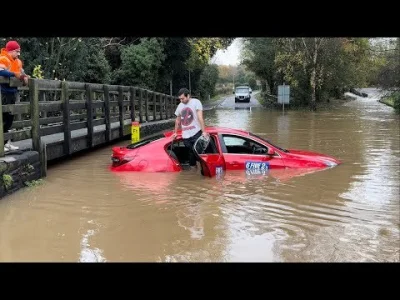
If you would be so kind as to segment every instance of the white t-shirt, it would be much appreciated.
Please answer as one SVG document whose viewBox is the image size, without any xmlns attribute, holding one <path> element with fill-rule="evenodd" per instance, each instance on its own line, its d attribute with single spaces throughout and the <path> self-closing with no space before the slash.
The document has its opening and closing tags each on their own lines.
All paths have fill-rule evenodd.
<svg viewBox="0 0 400 300">
<path fill-rule="evenodd" d="M 197 110 L 203 110 L 202 103 L 198 99 L 194 98 L 190 98 L 189 102 L 186 104 L 180 103 L 177 108 L 175 112 L 175 116 L 181 116 L 182 138 L 188 138 L 196 134 L 201 128 L 198 118 L 197 114 Z"/>
</svg>

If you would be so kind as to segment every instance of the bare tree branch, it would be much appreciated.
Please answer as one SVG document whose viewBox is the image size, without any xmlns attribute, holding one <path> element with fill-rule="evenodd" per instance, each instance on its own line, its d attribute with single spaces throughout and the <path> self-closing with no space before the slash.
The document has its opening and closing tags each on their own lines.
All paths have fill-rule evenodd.
<svg viewBox="0 0 400 300">
<path fill-rule="evenodd" d="M 80 39 L 73 39 L 75 38 L 71 39 L 65 43 L 65 45 L 70 44 L 72 44 L 74 41 L 74 44 L 67 49 L 65 51 L 64 56 L 67 56 L 70 51 L 76 48 L 77 48 L 77 47 L 81 41 Z"/>
<path fill-rule="evenodd" d="M 307 47 L 305 40 L 305 38 L 302 38 L 302 42 L 303 42 L 306 53 L 308 57 L 312 60 L 312 57 Z"/>
<path fill-rule="evenodd" d="M 115 42 L 114 40 L 117 38 L 113 38 L 107 39 L 108 41 L 103 45 L 103 49 L 104 48 L 115 45 L 122 45 L 122 43 L 126 40 L 126 36 L 125 38 L 121 39 L 120 40 Z M 137 38 L 132 41 L 132 43 L 133 43 L 140 39 L 141 38 Z"/>
</svg>

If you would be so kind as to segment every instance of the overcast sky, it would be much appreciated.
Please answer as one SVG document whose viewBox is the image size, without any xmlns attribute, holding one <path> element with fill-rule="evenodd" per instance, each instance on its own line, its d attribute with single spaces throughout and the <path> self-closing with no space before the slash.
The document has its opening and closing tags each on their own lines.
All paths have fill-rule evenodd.
<svg viewBox="0 0 400 300">
<path fill-rule="evenodd" d="M 214 57 L 211 60 L 211 62 L 220 65 L 238 65 L 240 60 L 239 56 L 240 56 L 241 39 L 237 37 L 232 43 L 226 50 L 218 50 Z"/>
</svg>

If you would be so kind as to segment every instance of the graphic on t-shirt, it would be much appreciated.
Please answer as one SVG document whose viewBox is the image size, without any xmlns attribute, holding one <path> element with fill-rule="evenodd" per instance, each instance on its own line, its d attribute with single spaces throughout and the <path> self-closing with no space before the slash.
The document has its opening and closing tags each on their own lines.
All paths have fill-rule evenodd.
<svg viewBox="0 0 400 300">
<path fill-rule="evenodd" d="M 187 107 L 183 109 L 181 113 L 181 121 L 183 126 L 188 126 L 193 122 L 194 116 L 192 109 L 189 107 Z"/>
</svg>

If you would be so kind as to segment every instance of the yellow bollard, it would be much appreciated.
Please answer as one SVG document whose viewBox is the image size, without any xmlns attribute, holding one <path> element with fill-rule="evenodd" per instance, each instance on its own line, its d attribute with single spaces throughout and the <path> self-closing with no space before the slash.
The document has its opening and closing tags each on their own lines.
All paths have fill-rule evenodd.
<svg viewBox="0 0 400 300">
<path fill-rule="evenodd" d="M 131 141 L 132 143 L 136 143 L 139 142 L 140 138 L 140 126 L 139 122 L 132 122 L 131 129 Z"/>
</svg>

